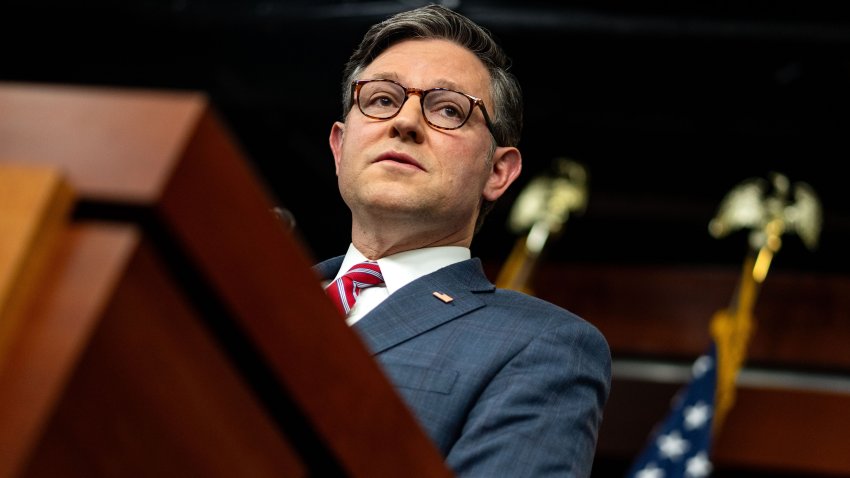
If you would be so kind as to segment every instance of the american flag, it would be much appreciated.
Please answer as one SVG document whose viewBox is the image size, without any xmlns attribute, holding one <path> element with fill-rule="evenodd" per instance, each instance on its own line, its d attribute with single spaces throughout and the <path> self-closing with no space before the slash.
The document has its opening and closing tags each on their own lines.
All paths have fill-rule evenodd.
<svg viewBox="0 0 850 478">
<path fill-rule="evenodd" d="M 645 448 L 634 462 L 626 478 L 707 478 L 711 473 L 710 449 L 714 411 L 717 374 L 716 369 L 716 346 L 712 344 L 708 353 L 698 358 L 693 364 L 691 381 L 674 398 L 670 412 L 664 420 L 657 426 Z"/>
</svg>

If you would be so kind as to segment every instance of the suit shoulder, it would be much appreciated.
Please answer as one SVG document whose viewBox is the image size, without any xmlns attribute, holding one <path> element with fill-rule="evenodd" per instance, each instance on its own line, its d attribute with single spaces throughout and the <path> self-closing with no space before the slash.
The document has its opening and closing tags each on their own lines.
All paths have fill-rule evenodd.
<svg viewBox="0 0 850 478">
<path fill-rule="evenodd" d="M 500 288 L 495 290 L 490 301 L 492 305 L 503 307 L 510 307 L 521 308 L 548 314 L 580 319 L 578 315 L 562 307 L 548 301 L 529 295 L 525 293 L 508 289 L 502 289 Z"/>
<path fill-rule="evenodd" d="M 540 326 L 547 328 L 552 327 L 560 327 L 568 324 L 580 327 L 587 327 L 599 334 L 595 326 L 575 313 L 562 307 L 545 300 L 517 291 L 506 289 L 496 289 L 489 299 L 484 298 L 495 314 L 507 314 L 529 323 L 538 322 Z"/>
<path fill-rule="evenodd" d="M 487 314 L 486 320 L 491 324 L 495 322 L 512 331 L 514 338 L 521 342 L 526 339 L 530 343 L 539 340 L 549 343 L 566 341 L 577 346 L 576 350 L 582 350 L 599 360 L 610 365 L 610 348 L 606 338 L 596 326 L 582 317 L 560 306 L 536 297 L 516 291 L 505 289 L 496 289 L 485 301 L 488 305 L 481 311 Z"/>
</svg>

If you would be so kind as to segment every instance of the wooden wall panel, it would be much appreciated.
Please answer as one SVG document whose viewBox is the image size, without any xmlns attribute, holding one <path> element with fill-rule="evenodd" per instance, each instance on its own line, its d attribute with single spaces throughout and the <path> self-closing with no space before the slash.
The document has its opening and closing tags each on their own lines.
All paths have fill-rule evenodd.
<svg viewBox="0 0 850 478">
<path fill-rule="evenodd" d="M 718 476 L 737 476 L 734 472 L 775 473 L 785 476 L 850 476 L 850 434 L 850 357 L 850 281 L 846 277 L 775 270 L 768 275 L 756 304 L 756 329 L 749 349 L 748 364 L 739 383 L 736 403 L 716 439 L 714 458 Z M 740 272 L 732 267 L 577 265 L 542 265 L 534 282 L 537 295 L 576 312 L 599 327 L 609 342 L 615 363 L 612 389 L 600 432 L 597 460 L 627 462 L 635 458 L 646 442 L 654 426 L 666 416 L 675 393 L 686 383 L 689 366 L 710 344 L 709 325 L 712 315 L 730 301 Z"/>
</svg>

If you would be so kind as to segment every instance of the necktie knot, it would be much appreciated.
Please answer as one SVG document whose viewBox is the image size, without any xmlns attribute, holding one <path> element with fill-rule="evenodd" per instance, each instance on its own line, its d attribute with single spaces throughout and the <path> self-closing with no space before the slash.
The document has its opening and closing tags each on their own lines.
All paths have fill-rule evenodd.
<svg viewBox="0 0 850 478">
<path fill-rule="evenodd" d="M 354 265 L 340 278 L 328 285 L 326 289 L 328 295 L 337 306 L 343 315 L 347 315 L 349 313 L 361 291 L 366 288 L 378 285 L 384 282 L 379 266 L 376 262 L 363 262 Z"/>
</svg>

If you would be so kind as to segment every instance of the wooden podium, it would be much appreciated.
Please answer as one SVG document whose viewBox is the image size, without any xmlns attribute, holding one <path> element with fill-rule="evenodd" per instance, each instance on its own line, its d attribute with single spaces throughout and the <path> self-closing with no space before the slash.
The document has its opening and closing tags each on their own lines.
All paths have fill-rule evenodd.
<svg viewBox="0 0 850 478">
<path fill-rule="evenodd" d="M 0 83 L 0 477 L 301 476 L 450 476 L 441 457 L 356 336 L 342 321 L 319 287 L 303 248 L 271 212 L 274 204 L 202 94 Z"/>
</svg>

